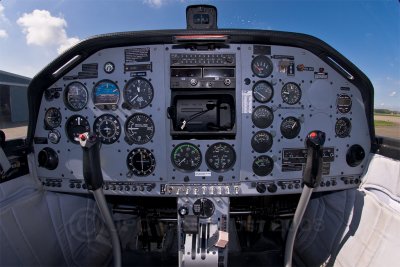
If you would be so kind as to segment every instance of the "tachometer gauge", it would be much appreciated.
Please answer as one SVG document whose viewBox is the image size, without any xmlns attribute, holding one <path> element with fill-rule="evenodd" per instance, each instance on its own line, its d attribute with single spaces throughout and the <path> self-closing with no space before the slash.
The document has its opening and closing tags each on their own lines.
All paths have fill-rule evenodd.
<svg viewBox="0 0 400 267">
<path fill-rule="evenodd" d="M 262 129 L 269 127 L 272 124 L 274 117 L 272 109 L 266 106 L 259 106 L 253 111 L 252 116 L 252 121 L 255 126 Z"/>
<path fill-rule="evenodd" d="M 351 110 L 352 104 L 352 102 L 351 97 L 346 94 L 340 94 L 337 99 L 337 108 L 340 113 L 347 113 Z"/>
<path fill-rule="evenodd" d="M 260 81 L 256 83 L 255 83 L 252 90 L 253 92 L 253 96 L 258 102 L 263 103 L 269 102 L 273 96 L 273 88 L 271 84 L 266 81 Z"/>
<path fill-rule="evenodd" d="M 281 91 L 281 95 L 284 103 L 291 105 L 297 104 L 300 100 L 302 95 L 302 92 L 300 86 L 295 83 L 291 82 L 290 83 L 286 83 L 283 87 Z"/>
<path fill-rule="evenodd" d="M 154 92 L 153 87 L 149 81 L 145 79 L 140 77 L 136 77 L 128 81 L 125 87 L 123 92 L 125 101 L 134 109 L 141 109 L 149 105 L 153 98 Z"/>
<path fill-rule="evenodd" d="M 280 128 L 282 136 L 288 139 L 292 139 L 298 136 L 299 133 L 301 129 L 301 125 L 299 120 L 297 118 L 293 117 L 286 117 L 282 122 Z"/>
<path fill-rule="evenodd" d="M 67 136 L 70 142 L 77 144 L 80 142 L 76 140 L 79 136 L 79 135 L 86 132 L 90 132 L 90 125 L 86 118 L 80 115 L 74 115 L 69 118 L 66 123 L 65 127 Z"/>
<path fill-rule="evenodd" d="M 178 169 L 187 172 L 192 172 L 199 168 L 202 162 L 202 157 L 200 149 L 197 146 L 190 143 L 183 143 L 178 145 L 173 149 L 173 150 L 171 154 L 171 160 L 173 165 Z"/>
<path fill-rule="evenodd" d="M 155 158 L 153 154 L 150 150 L 143 148 L 136 148 L 129 153 L 127 157 L 127 164 L 129 169 L 132 173 L 133 175 L 138 176 L 147 176 L 151 174 L 154 170 L 156 166 L 156 163 Z"/>
<path fill-rule="evenodd" d="M 96 134 L 100 139 L 103 144 L 111 144 L 115 142 L 119 139 L 121 132 L 121 128 L 120 124 L 118 120 L 115 116 L 109 114 L 105 114 L 100 116 L 95 120 L 93 128 Z"/>
<path fill-rule="evenodd" d="M 61 123 L 62 118 L 60 110 L 57 108 L 54 107 L 47 109 L 45 113 L 45 118 L 44 120 L 46 129 L 52 129 L 58 127 Z"/>
<path fill-rule="evenodd" d="M 220 142 L 221 143 L 216 143 L 210 146 L 207 150 L 205 155 L 205 159 L 206 163 L 209 168 L 210 169 L 217 172 L 224 172 L 230 169 L 234 164 L 236 160 L 236 156 L 235 151 L 232 146 L 226 143 Z"/>
<path fill-rule="evenodd" d="M 343 138 L 349 136 L 351 129 L 351 122 L 348 118 L 342 117 L 336 121 L 335 128 L 335 132 L 338 137 Z"/>
<path fill-rule="evenodd" d="M 93 101 L 94 105 L 100 109 L 110 109 L 114 110 L 117 109 L 118 104 L 120 97 L 120 91 L 117 85 L 113 81 L 109 80 L 101 80 L 94 86 L 93 93 Z"/>
<path fill-rule="evenodd" d="M 125 127 L 126 137 L 127 137 L 126 141 L 131 144 L 131 143 L 140 144 L 144 144 L 148 142 L 153 138 L 155 130 L 153 121 L 149 116 L 145 114 L 137 113 L 128 118 Z"/>
<path fill-rule="evenodd" d="M 72 110 L 73 111 L 78 111 L 83 109 L 86 105 L 88 101 L 88 92 L 86 88 L 82 83 L 78 82 L 73 82 L 68 85 L 67 86 L 64 93 L 64 101 L 68 109 Z"/>
<path fill-rule="evenodd" d="M 272 73 L 273 69 L 273 64 L 270 58 L 267 57 L 263 55 L 258 55 L 260 56 L 256 56 L 252 61 L 251 66 L 253 73 L 257 76 L 261 78 L 265 78 L 269 76 Z"/>
<path fill-rule="evenodd" d="M 255 133 L 251 140 L 251 145 L 254 150 L 255 151 L 259 153 L 264 153 L 271 149 L 273 143 L 273 139 L 271 134 L 269 132 L 265 131 L 257 131 L 259 132 Z"/>
<path fill-rule="evenodd" d="M 271 157 L 265 155 L 261 155 L 254 160 L 252 166 L 253 172 L 258 176 L 265 176 L 271 173 L 273 169 L 274 163 Z"/>
</svg>

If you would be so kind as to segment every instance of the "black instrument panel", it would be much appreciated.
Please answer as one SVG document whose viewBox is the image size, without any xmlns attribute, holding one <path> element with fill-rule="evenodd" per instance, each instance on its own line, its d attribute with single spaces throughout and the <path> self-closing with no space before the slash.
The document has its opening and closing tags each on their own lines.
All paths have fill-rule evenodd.
<svg viewBox="0 0 400 267">
<path fill-rule="evenodd" d="M 213 51 L 192 51 L 169 44 L 131 47 L 109 48 L 90 56 L 47 89 L 62 88 L 62 97 L 49 100 L 44 95 L 42 101 L 35 136 L 35 154 L 48 146 L 57 151 L 60 164 L 54 169 L 38 168 L 39 177 L 51 190 L 64 191 L 82 190 L 83 181 L 80 148 L 75 140 L 81 132 L 94 131 L 103 143 L 101 155 L 106 188 L 109 194 L 139 195 L 160 195 L 193 194 L 191 186 L 214 183 L 227 190 L 220 190 L 221 194 L 250 195 L 259 194 L 256 189 L 258 184 L 276 184 L 277 191 L 266 193 L 283 194 L 300 192 L 301 188 L 293 186 L 291 191 L 287 189 L 289 184 L 298 185 L 305 163 L 296 161 L 287 151 L 304 149 L 304 138 L 310 131 L 321 130 L 327 133 L 327 146 L 332 150 L 332 160 L 324 165 L 324 179 L 335 182 L 331 188 L 321 187 L 317 190 L 339 190 L 356 184 L 344 181 L 353 181 L 360 176 L 364 167 L 362 161 L 354 167 L 346 163 L 346 156 L 353 145 L 358 144 L 367 152 L 370 148 L 367 122 L 359 90 L 337 71 L 316 56 L 303 49 L 285 46 L 265 46 L 269 49 L 259 49 L 259 44 L 230 44 L 225 48 Z M 86 65 L 97 65 L 97 78 L 78 77 L 77 73 Z M 352 121 L 360 122 L 360 131 L 355 131 L 351 125 Z M 109 184 L 120 184 L 124 190 L 112 190 Z M 61 186 L 52 187 L 52 179 L 61 179 Z M 144 188 L 149 190 L 131 190 L 131 188 Z M 204 194 L 212 194 L 206 190 Z"/>
</svg>

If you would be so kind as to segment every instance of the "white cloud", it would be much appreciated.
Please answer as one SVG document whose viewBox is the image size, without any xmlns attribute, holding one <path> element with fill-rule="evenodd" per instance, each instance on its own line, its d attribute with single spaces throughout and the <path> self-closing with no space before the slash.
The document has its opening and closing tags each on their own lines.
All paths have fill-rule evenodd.
<svg viewBox="0 0 400 267">
<path fill-rule="evenodd" d="M 69 48 L 76 44 L 80 41 L 79 38 L 75 38 L 73 37 L 74 38 L 69 38 L 62 44 L 61 44 L 57 50 L 58 53 L 60 54 Z"/>
<path fill-rule="evenodd" d="M 60 53 L 74 44 L 79 42 L 79 38 L 75 37 L 68 37 L 66 31 L 67 23 L 64 18 L 60 17 L 56 17 L 52 16 L 50 12 L 46 10 L 35 10 L 31 13 L 24 13 L 17 21 L 18 25 L 22 28 L 23 33 L 26 34 L 26 40 L 28 45 L 35 45 L 45 47 L 57 46 L 58 53 Z"/>
<path fill-rule="evenodd" d="M 5 9 L 3 5 L 0 2 L 0 25 L 4 24 L 2 23 L 7 23 L 8 21 L 9 20 L 5 17 L 4 13 L 4 9 Z M 7 31 L 5 29 L 1 29 L 0 27 L 0 39 L 3 38 L 9 37 L 8 36 Z"/>
<path fill-rule="evenodd" d="M 0 39 L 3 38 L 7 38 L 8 36 L 8 35 L 6 31 L 2 29 L 0 29 Z"/>
<path fill-rule="evenodd" d="M 6 21 L 6 18 L 4 14 L 4 9 L 5 9 L 3 5 L 0 3 L 0 19 L 4 21 L 5 19 Z"/>
<path fill-rule="evenodd" d="M 159 8 L 164 4 L 165 4 L 166 1 L 164 0 L 144 0 L 143 3 L 149 5 L 150 7 Z"/>
<path fill-rule="evenodd" d="M 389 96 L 392 97 L 396 95 L 397 93 L 398 92 L 394 91 L 390 93 Z"/>
</svg>

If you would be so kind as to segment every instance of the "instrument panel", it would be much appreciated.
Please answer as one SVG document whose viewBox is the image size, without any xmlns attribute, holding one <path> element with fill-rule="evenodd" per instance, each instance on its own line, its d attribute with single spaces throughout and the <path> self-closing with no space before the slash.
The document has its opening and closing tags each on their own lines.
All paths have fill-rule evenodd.
<svg viewBox="0 0 400 267">
<path fill-rule="evenodd" d="M 96 133 L 102 142 L 101 159 L 106 194 L 156 196 L 204 195 L 245 196 L 268 194 L 291 194 L 301 192 L 303 172 L 307 155 L 304 137 L 313 130 L 325 131 L 327 138 L 324 146 L 323 177 L 317 191 L 338 190 L 358 186 L 365 166 L 365 153 L 370 152 L 370 138 L 365 110 L 360 91 L 337 71 L 309 51 L 298 47 L 250 44 L 234 44 L 212 51 L 189 50 L 172 44 L 108 48 L 97 52 L 86 59 L 44 91 L 39 112 L 34 140 L 35 157 L 38 162 L 37 175 L 47 189 L 65 192 L 86 192 L 82 170 L 82 151 L 76 139 L 80 133 L 90 131 Z M 58 97 L 46 98 L 46 91 L 59 92 Z"/>
</svg>

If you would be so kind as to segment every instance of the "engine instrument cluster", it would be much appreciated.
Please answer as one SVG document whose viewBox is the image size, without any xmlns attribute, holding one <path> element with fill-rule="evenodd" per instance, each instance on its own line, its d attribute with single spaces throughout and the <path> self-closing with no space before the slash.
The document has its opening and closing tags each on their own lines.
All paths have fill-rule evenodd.
<svg viewBox="0 0 400 267">
<path fill-rule="evenodd" d="M 101 139 L 101 164 L 105 181 L 105 194 L 156 196 L 204 195 L 243 196 L 266 194 L 289 194 L 301 192 L 301 180 L 307 155 L 304 137 L 313 130 L 325 131 L 327 138 L 324 149 L 322 182 L 316 191 L 337 190 L 357 186 L 364 168 L 365 156 L 352 161 L 353 155 L 363 155 L 370 150 L 368 126 L 360 90 L 338 71 L 310 52 L 301 48 L 286 46 L 233 43 L 215 50 L 191 50 L 172 44 L 147 45 L 107 48 L 93 54 L 80 63 L 44 91 L 37 122 L 34 143 L 36 159 L 39 163 L 38 176 L 48 190 L 83 193 L 86 189 L 82 172 L 82 151 L 76 140 L 81 133 L 93 131 Z M 61 91 L 58 97 L 48 98 L 49 91 Z M 81 74 L 89 68 L 90 74 Z M 351 127 L 356 120 L 358 127 Z"/>
</svg>

